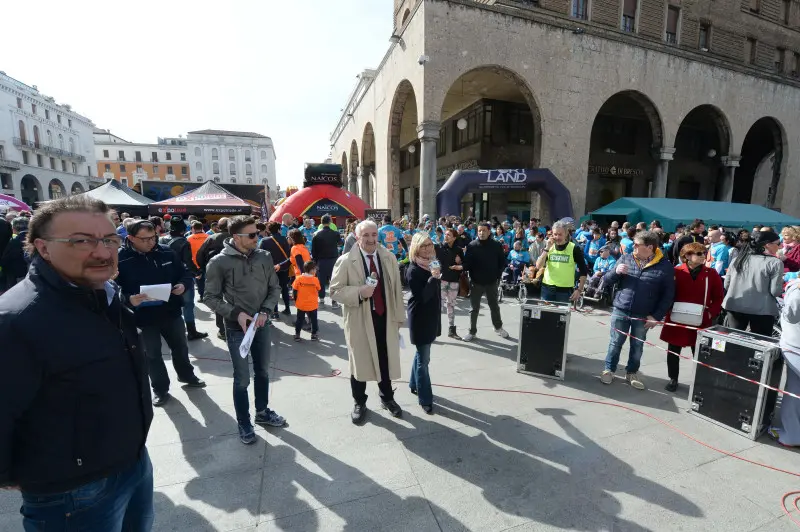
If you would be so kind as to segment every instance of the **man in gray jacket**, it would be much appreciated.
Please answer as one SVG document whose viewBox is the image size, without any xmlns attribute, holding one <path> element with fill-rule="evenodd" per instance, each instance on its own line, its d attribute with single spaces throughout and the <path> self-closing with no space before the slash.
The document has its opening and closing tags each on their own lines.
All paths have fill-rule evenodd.
<svg viewBox="0 0 800 532">
<path fill-rule="evenodd" d="M 268 370 L 270 351 L 270 329 L 268 325 L 269 315 L 281 296 L 280 286 L 271 256 L 268 252 L 258 249 L 258 232 L 254 217 L 238 216 L 230 220 L 229 227 L 231 238 L 225 242 L 224 249 L 209 261 L 206 271 L 205 302 L 210 309 L 222 316 L 225 322 L 226 338 L 234 370 L 233 394 L 240 439 L 245 444 L 255 443 L 256 439 L 250 415 L 248 388 L 250 381 L 250 373 L 248 361 L 240 355 L 240 347 L 250 323 L 255 321 L 255 332 L 250 351 L 253 362 L 256 423 L 276 427 L 285 425 L 284 418 L 268 408 L 269 386 Z"/>
</svg>

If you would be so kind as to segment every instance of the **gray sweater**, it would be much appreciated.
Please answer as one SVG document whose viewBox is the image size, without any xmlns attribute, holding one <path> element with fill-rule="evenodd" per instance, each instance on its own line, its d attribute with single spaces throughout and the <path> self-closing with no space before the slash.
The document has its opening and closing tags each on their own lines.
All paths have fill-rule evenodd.
<svg viewBox="0 0 800 532">
<path fill-rule="evenodd" d="M 780 313 L 775 299 L 783 293 L 783 263 L 776 257 L 764 255 L 751 255 L 741 273 L 737 272 L 733 264 L 729 267 L 724 284 L 727 293 L 723 301 L 723 308 L 728 311 L 739 312 L 754 315 L 769 315 L 777 317 Z"/>
<path fill-rule="evenodd" d="M 781 316 L 781 326 L 782 330 L 780 343 L 781 347 L 784 351 L 790 351 L 800 356 L 800 280 L 795 280 L 789 286 L 784 297 L 784 307 Z"/>
</svg>

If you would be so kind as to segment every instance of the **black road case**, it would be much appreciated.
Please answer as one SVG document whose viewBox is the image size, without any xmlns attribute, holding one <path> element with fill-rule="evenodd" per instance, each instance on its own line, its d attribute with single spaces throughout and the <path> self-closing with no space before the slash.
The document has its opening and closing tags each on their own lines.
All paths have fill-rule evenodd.
<svg viewBox="0 0 800 532">
<path fill-rule="evenodd" d="M 564 374 L 570 317 L 571 305 L 528 299 L 521 307 L 521 313 L 518 352 L 518 372 L 533 375 L 556 379 L 564 380 Z"/>
<path fill-rule="evenodd" d="M 695 363 L 694 377 L 689 396 L 692 413 L 746 437 L 754 441 L 768 429 L 772 419 L 777 397 L 777 392 Z M 715 326 L 698 332 L 694 359 L 721 369 L 777 388 L 780 384 L 783 365 L 778 341 L 772 338 L 720 326 Z"/>
</svg>

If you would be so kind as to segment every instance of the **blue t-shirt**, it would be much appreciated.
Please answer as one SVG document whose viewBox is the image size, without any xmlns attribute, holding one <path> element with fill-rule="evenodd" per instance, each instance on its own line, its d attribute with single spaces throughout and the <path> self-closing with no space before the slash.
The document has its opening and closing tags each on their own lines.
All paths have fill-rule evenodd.
<svg viewBox="0 0 800 532">
<path fill-rule="evenodd" d="M 602 257 L 599 257 L 595 260 L 593 270 L 596 274 L 599 272 L 603 274 L 611 270 L 615 267 L 616 261 L 617 260 L 610 256 L 604 260 Z"/>
<path fill-rule="evenodd" d="M 466 228 L 464 232 L 464 233 L 468 235 L 470 240 L 475 240 L 476 236 L 477 238 L 477 233 L 476 229 L 470 229 Z"/>
<path fill-rule="evenodd" d="M 127 236 L 127 231 L 123 225 L 121 225 L 117 228 L 116 232 L 121 238 L 125 239 Z"/>
<path fill-rule="evenodd" d="M 281 227 L 280 232 L 282 236 L 286 237 L 288 236 L 288 232 L 292 228 L 281 223 Z"/>
<path fill-rule="evenodd" d="M 598 239 L 589 241 L 586 245 L 584 251 L 586 256 L 588 260 L 592 262 L 599 257 L 599 249 L 606 244 L 606 239 L 603 235 Z"/>
<path fill-rule="evenodd" d="M 512 249 L 508 254 L 507 259 L 510 264 L 518 265 L 522 264 L 526 265 L 530 263 L 530 256 L 528 251 L 517 251 Z"/>
<path fill-rule="evenodd" d="M 625 254 L 633 254 L 634 241 L 626 237 L 622 238 L 620 242 L 620 246 Z"/>
<path fill-rule="evenodd" d="M 723 242 L 714 243 L 710 248 L 710 254 L 712 258 L 712 267 L 722 276 L 724 276 L 729 266 L 729 247 Z"/>
<path fill-rule="evenodd" d="M 400 254 L 401 246 L 399 241 L 403 239 L 403 231 L 399 228 L 393 225 L 384 225 L 378 231 L 378 240 L 380 244 L 384 246 L 387 250 L 396 255 Z"/>
</svg>

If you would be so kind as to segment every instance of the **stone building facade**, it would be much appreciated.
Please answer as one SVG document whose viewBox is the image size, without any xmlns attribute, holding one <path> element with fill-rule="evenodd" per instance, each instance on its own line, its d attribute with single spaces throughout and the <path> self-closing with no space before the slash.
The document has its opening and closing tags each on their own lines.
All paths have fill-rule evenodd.
<svg viewBox="0 0 800 532">
<path fill-rule="evenodd" d="M 97 172 L 106 180 L 114 179 L 131 188 L 143 181 L 148 180 L 177 181 L 189 181 L 192 176 L 188 158 L 187 139 L 182 137 L 174 138 L 157 138 L 157 144 L 133 143 L 112 134 L 108 130 L 96 129 L 94 133 L 95 153 L 97 161 Z"/>
<path fill-rule="evenodd" d="M 393 213 L 434 214 L 436 191 L 455 168 L 549 168 L 570 191 L 576 216 L 622 196 L 682 197 L 758 203 L 800 216 L 800 77 L 800 3 L 780 0 L 494 0 L 394 0 L 395 29 L 387 52 L 377 69 L 364 71 L 331 137 L 333 160 L 342 163 L 350 187 L 379 207 L 391 207 Z M 535 192 L 525 197 L 473 195 L 463 204 L 465 211 L 477 209 L 481 216 L 503 215 L 527 203 L 547 219 L 546 202 Z"/>
</svg>

